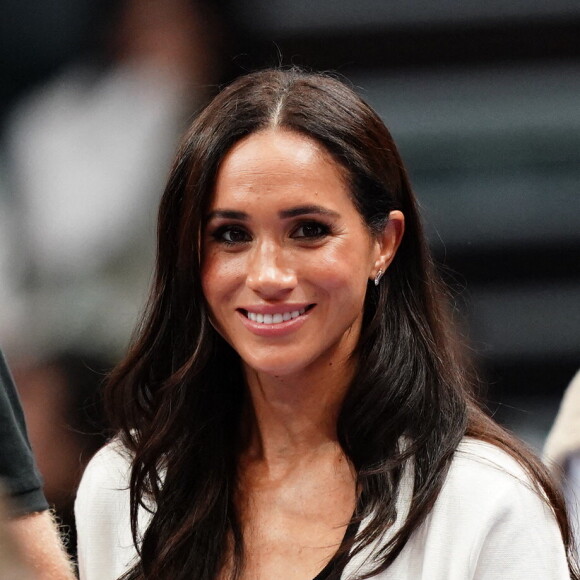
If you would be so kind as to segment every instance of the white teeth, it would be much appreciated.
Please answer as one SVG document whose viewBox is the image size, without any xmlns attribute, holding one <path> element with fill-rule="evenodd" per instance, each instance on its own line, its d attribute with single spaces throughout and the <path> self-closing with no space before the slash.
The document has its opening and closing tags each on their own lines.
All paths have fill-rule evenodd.
<svg viewBox="0 0 580 580">
<path fill-rule="evenodd" d="M 264 314 L 256 313 L 248 311 L 246 316 L 251 320 L 263 324 L 276 324 L 296 318 L 302 314 L 304 314 L 307 308 L 301 308 L 303 309 L 283 313 L 269 314 Z"/>
</svg>

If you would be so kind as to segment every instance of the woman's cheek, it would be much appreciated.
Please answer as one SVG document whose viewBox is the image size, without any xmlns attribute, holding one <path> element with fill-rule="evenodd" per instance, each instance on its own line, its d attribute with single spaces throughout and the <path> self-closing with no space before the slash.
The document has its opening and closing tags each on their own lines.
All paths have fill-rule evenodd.
<svg viewBox="0 0 580 580">
<path fill-rule="evenodd" d="M 361 261 L 360 256 L 349 254 L 345 256 L 342 252 L 332 252 L 319 257 L 315 262 L 311 263 L 311 272 L 315 273 L 316 279 L 322 287 L 329 289 L 336 289 L 357 284 L 357 280 L 361 279 L 361 283 L 366 289 L 366 283 L 367 275 L 363 268 L 367 267 Z"/>
<path fill-rule="evenodd" d="M 216 252 L 212 252 L 207 256 L 202 271 L 202 286 L 206 299 L 211 302 L 213 297 L 217 294 L 222 294 L 231 286 L 237 283 L 243 277 L 245 269 L 245 261 L 242 256 L 234 254 L 229 255 Z"/>
</svg>

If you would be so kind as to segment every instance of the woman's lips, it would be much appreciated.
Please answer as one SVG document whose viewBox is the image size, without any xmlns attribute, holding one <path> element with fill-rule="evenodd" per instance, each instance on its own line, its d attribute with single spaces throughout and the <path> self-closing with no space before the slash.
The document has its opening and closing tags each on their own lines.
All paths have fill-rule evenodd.
<svg viewBox="0 0 580 580">
<path fill-rule="evenodd" d="M 263 324 L 277 324 L 288 321 L 295 318 L 306 312 L 306 308 L 301 308 L 296 310 L 289 310 L 272 314 L 273 313 L 264 313 L 248 311 L 245 311 L 245 315 L 251 320 Z"/>
<path fill-rule="evenodd" d="M 263 336 L 279 336 L 296 330 L 304 323 L 310 312 L 315 305 L 311 304 L 302 306 L 294 305 L 286 307 L 280 306 L 274 308 L 270 306 L 244 309 L 237 310 L 241 317 L 245 327 L 254 333 Z"/>
</svg>

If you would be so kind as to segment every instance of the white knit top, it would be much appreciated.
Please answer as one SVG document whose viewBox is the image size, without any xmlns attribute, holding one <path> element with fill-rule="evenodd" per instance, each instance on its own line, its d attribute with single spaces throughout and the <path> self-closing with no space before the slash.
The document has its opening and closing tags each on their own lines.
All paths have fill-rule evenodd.
<svg viewBox="0 0 580 580">
<path fill-rule="evenodd" d="M 430 514 L 412 536 L 401 553 L 388 570 L 375 576 L 379 580 L 563 580 L 569 578 L 563 543 L 552 511 L 535 491 L 520 465 L 503 451 L 489 444 L 466 438 L 459 446 L 440 494 Z M 136 555 L 132 542 L 129 522 L 128 459 L 118 443 L 110 443 L 95 456 L 85 471 L 78 493 L 75 507 L 78 531 L 79 572 L 81 580 L 114 580 L 129 568 Z M 342 579 L 353 579 L 372 569 L 374 553 L 394 534 L 392 528 L 384 537 L 351 560 L 342 574 Z M 401 493 L 398 499 L 399 517 L 395 530 L 406 515 L 412 490 L 412 469 L 407 469 L 401 484 Z M 143 509 L 139 524 L 145 529 L 149 516 Z"/>
</svg>

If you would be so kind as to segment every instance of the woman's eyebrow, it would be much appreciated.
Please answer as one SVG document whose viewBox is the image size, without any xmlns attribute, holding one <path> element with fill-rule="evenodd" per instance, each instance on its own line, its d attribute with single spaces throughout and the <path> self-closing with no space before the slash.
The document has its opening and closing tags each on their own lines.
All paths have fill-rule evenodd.
<svg viewBox="0 0 580 580">
<path fill-rule="evenodd" d="M 302 205 L 304 206 L 299 206 L 278 212 L 281 218 L 291 218 L 303 215 L 312 214 L 318 214 L 332 217 L 336 218 L 340 217 L 340 214 L 334 211 L 318 205 Z"/>
<path fill-rule="evenodd" d="M 340 214 L 334 211 L 318 205 L 303 205 L 279 211 L 279 217 L 283 219 L 291 218 L 305 215 L 318 214 L 336 218 L 340 217 Z M 217 218 L 228 219 L 232 219 L 242 221 L 247 221 L 250 216 L 246 213 L 241 211 L 224 209 L 222 210 L 215 210 L 210 212 L 207 217 L 207 221 Z"/>
<path fill-rule="evenodd" d="M 217 210 L 209 212 L 207 216 L 207 222 L 215 218 L 233 219 L 243 221 L 247 221 L 250 217 L 244 212 L 233 210 Z"/>
</svg>

